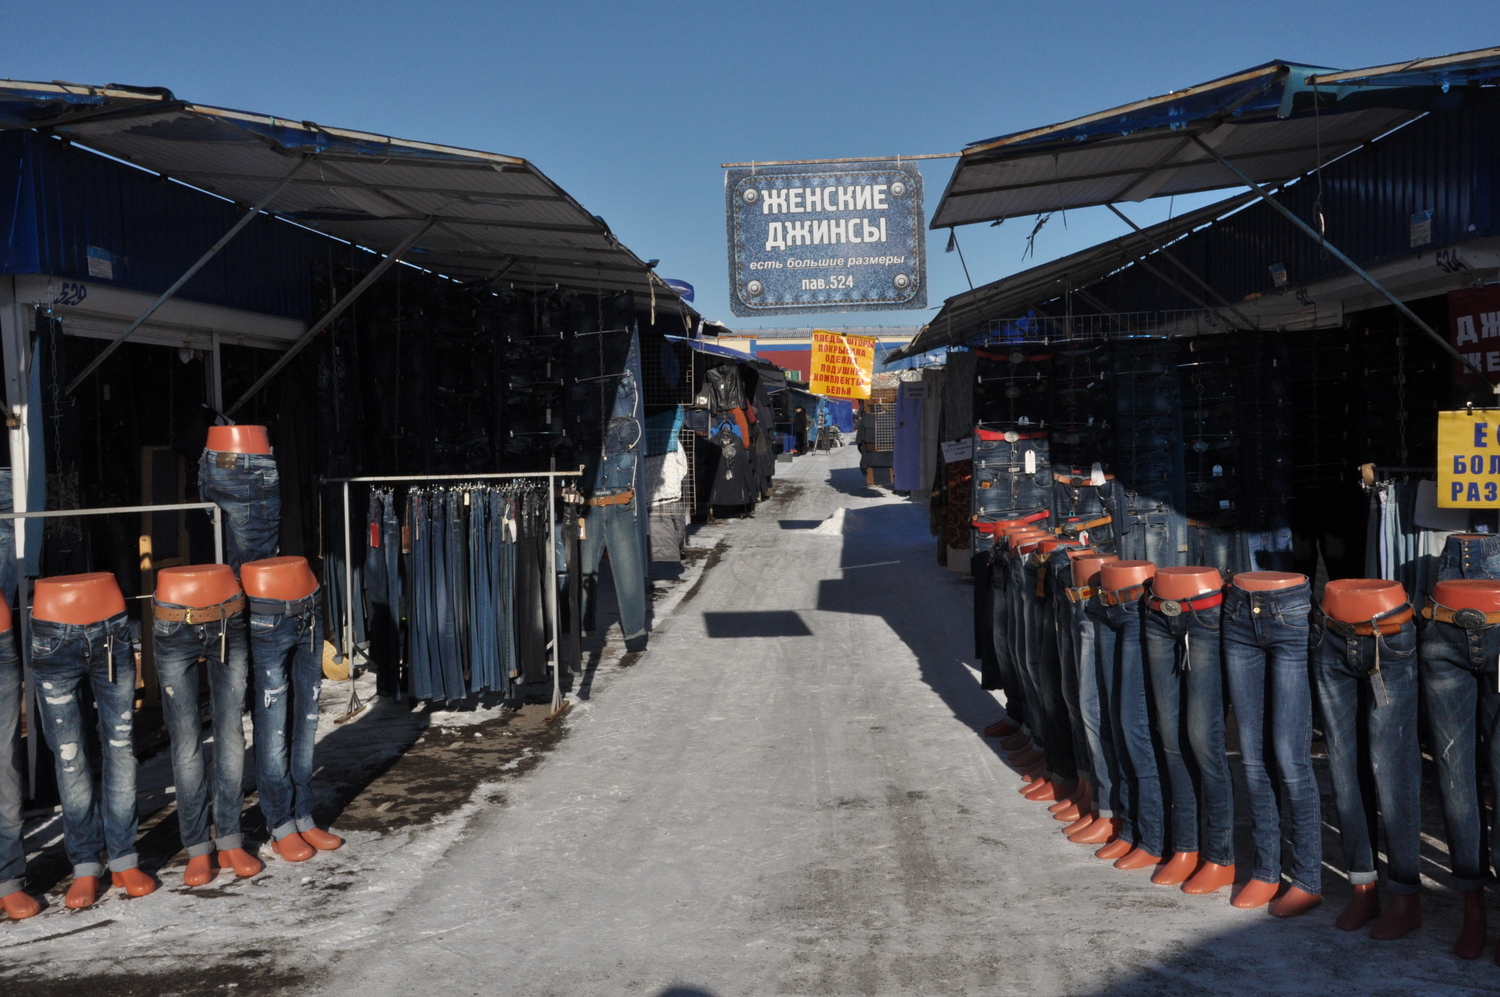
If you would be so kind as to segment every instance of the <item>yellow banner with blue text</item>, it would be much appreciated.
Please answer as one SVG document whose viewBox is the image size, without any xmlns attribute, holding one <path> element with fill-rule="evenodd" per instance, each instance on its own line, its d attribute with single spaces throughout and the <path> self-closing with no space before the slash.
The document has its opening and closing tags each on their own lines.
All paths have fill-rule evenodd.
<svg viewBox="0 0 1500 997">
<path fill-rule="evenodd" d="M 1500 408 L 1438 412 L 1438 506 L 1442 508 L 1500 508 Z"/>
</svg>

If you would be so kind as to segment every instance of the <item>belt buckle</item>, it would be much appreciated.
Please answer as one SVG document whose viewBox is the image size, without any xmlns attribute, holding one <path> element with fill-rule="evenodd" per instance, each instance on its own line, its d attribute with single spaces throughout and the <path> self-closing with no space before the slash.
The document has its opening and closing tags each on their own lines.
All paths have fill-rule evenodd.
<svg viewBox="0 0 1500 997">
<path fill-rule="evenodd" d="M 1183 612 L 1183 607 L 1180 602 L 1173 600 L 1161 600 L 1159 611 L 1165 616 L 1172 618 L 1180 616 Z"/>
<path fill-rule="evenodd" d="M 1464 608 L 1455 611 L 1453 615 L 1453 623 L 1467 630 L 1473 630 L 1483 628 L 1486 624 L 1485 614 L 1481 611 L 1473 608 Z"/>
<path fill-rule="evenodd" d="M 218 469 L 232 469 L 238 467 L 238 454 L 233 452 L 217 452 L 215 456 L 215 464 Z"/>
<path fill-rule="evenodd" d="M 1335 634 L 1346 639 L 1351 638 L 1357 635 L 1356 626 L 1345 621 L 1330 619 L 1326 619 L 1327 628 Z"/>
<path fill-rule="evenodd" d="M 1018 351 L 1014 351 L 1008 355 L 1009 362 L 1013 364 L 1019 364 L 1024 362 L 1026 358 L 1022 352 Z"/>
<path fill-rule="evenodd" d="M 1015 431 L 1006 431 L 1004 434 L 1004 441 L 1011 443 L 1017 442 L 1020 438 L 1019 434 Z"/>
</svg>

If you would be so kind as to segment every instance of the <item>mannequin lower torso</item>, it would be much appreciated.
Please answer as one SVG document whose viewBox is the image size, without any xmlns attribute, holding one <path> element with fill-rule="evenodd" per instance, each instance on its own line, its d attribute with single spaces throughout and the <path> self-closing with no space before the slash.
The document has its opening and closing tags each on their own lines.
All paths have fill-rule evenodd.
<svg viewBox="0 0 1500 997">
<path fill-rule="evenodd" d="M 1144 585 L 1154 577 L 1157 569 L 1153 562 L 1133 560 L 1117 560 L 1101 565 L 1100 587 L 1103 592 L 1111 594 L 1131 591 Z"/>
<path fill-rule="evenodd" d="M 1433 601 L 1441 606 L 1453 609 L 1471 609 L 1486 613 L 1500 612 L 1500 580 L 1464 579 L 1439 581 L 1434 587 Z"/>
<path fill-rule="evenodd" d="M 1364 623 L 1380 617 L 1381 625 L 1392 626 L 1404 623 L 1412 618 L 1412 613 L 1404 587 L 1397 581 L 1372 579 L 1343 579 L 1329 581 L 1325 587 L 1321 602 L 1322 612 L 1331 619 L 1354 624 Z"/>
<path fill-rule="evenodd" d="M 319 582 L 304 557 L 289 556 L 261 560 L 247 563 L 241 567 L 241 579 L 246 593 L 253 598 L 270 600 L 293 601 L 303 599 L 317 591 Z"/>
<path fill-rule="evenodd" d="M 97 623 L 125 612 L 125 601 L 115 577 L 106 571 L 82 574 L 38 579 L 35 585 L 30 610 L 35 619 L 64 624 L 83 625 Z"/>
<path fill-rule="evenodd" d="M 1094 552 L 1080 554 L 1073 562 L 1073 582 L 1075 588 L 1087 588 L 1095 586 L 1098 582 L 1103 565 L 1120 560 L 1117 555 Z"/>
<path fill-rule="evenodd" d="M 157 573 L 154 599 L 157 603 L 180 607 L 204 608 L 222 605 L 241 595 L 241 587 L 230 567 L 226 563 L 163 568 Z"/>
<path fill-rule="evenodd" d="M 1216 568 L 1199 566 L 1167 567 L 1159 569 L 1153 578 L 1152 591 L 1157 598 L 1176 601 L 1187 600 L 1222 591 L 1224 583 L 1222 576 Z"/>
<path fill-rule="evenodd" d="M 216 452 L 251 454 L 270 454 L 272 451 L 266 427 L 254 425 L 209 426 L 205 449 Z"/>
<path fill-rule="evenodd" d="M 1298 573 L 1274 571 L 1256 571 L 1254 572 L 1240 572 L 1233 577 L 1233 585 L 1248 592 L 1271 591 L 1295 587 L 1307 583 L 1307 576 Z"/>
</svg>

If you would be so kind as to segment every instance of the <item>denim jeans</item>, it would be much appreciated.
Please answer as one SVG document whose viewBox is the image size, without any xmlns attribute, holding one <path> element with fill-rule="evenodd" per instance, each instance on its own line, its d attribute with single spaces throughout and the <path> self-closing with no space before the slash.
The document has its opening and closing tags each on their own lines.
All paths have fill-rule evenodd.
<svg viewBox="0 0 1500 997">
<path fill-rule="evenodd" d="M 1106 622 L 1107 609 L 1095 594 L 1079 606 L 1084 625 L 1080 628 L 1080 708 L 1085 721 L 1096 778 L 1094 800 L 1098 816 L 1120 818 L 1128 830 L 1133 797 L 1123 751 L 1117 748 L 1121 741 L 1117 705 L 1119 694 L 1116 661 L 1116 633 Z M 1091 649 L 1093 663 L 1082 657 Z M 1092 707 L 1089 692 L 1091 683 L 1094 694 Z"/>
<path fill-rule="evenodd" d="M 1124 521 L 1119 542 L 1119 555 L 1122 560 L 1148 560 L 1159 567 L 1180 566 L 1187 564 L 1188 541 L 1186 517 L 1169 503 L 1135 491 L 1127 491 L 1123 497 Z"/>
<path fill-rule="evenodd" d="M 181 839 L 189 857 L 240 847 L 245 747 L 242 722 L 249 658 L 244 612 L 239 612 L 224 620 L 201 623 L 155 620 L 152 629 L 154 655 L 161 687 L 164 720 L 171 737 L 172 764 Z M 200 658 L 206 667 L 212 709 L 213 775 L 206 782 L 202 748 L 202 726 L 198 695 Z M 156 608 L 183 609 L 173 604 L 153 602 Z M 210 841 L 210 804 L 215 835 Z"/>
<path fill-rule="evenodd" d="M 1462 539 L 1458 534 L 1448 537 L 1438 561 L 1436 582 L 1459 579 L 1500 579 L 1500 535 L 1477 536 L 1471 539 Z"/>
<path fill-rule="evenodd" d="M 624 639 L 630 639 L 646 633 L 645 564 L 643 547 L 638 520 L 639 493 L 628 502 L 614 505 L 584 507 L 585 533 L 580 545 L 583 626 L 586 632 L 594 630 L 599 565 L 604 549 L 608 548 Z"/>
<path fill-rule="evenodd" d="M 1021 666 L 1015 654 L 1013 611 L 1013 598 L 1010 557 L 1003 548 L 996 546 L 990 550 L 990 584 L 991 644 L 995 657 L 999 684 L 1005 696 L 1007 713 L 1030 731 L 1029 708 Z"/>
<path fill-rule="evenodd" d="M 970 558 L 970 568 L 973 581 L 973 610 L 972 617 L 974 632 L 975 657 L 980 661 L 981 679 L 981 688 L 990 691 L 1003 689 L 994 638 L 993 601 L 991 587 L 991 548 L 972 552 Z"/>
<path fill-rule="evenodd" d="M 1239 530 L 1215 527 L 1196 520 L 1188 520 L 1185 527 L 1188 545 L 1186 563 L 1190 564 L 1218 568 L 1226 577 L 1240 571 L 1249 570 L 1242 537 Z"/>
<path fill-rule="evenodd" d="M 245 454 L 205 450 L 200 458 L 199 473 L 199 489 L 202 500 L 216 503 L 223 509 L 225 526 L 225 560 L 237 574 L 243 563 L 275 556 L 278 544 L 281 505 L 278 468 L 271 454 Z"/>
<path fill-rule="evenodd" d="M 1291 820 L 1291 882 L 1311 894 L 1320 893 L 1322 848 L 1320 797 L 1311 762 L 1312 703 L 1309 671 L 1310 587 L 1306 582 L 1289 588 L 1251 592 L 1230 585 L 1222 610 L 1222 634 L 1226 681 L 1237 724 L 1250 805 L 1255 847 L 1252 878 L 1268 884 L 1280 883 L 1282 868 L 1281 813 L 1267 763 L 1268 754 L 1279 771 L 1283 795 Z"/>
<path fill-rule="evenodd" d="M 107 852 L 109 869 L 117 873 L 137 867 L 136 761 L 133 752 L 133 716 L 135 677 L 130 632 L 125 612 L 87 626 L 30 619 L 30 654 L 38 691 L 39 717 L 46 741 L 53 754 L 62 809 L 66 853 L 76 876 L 101 876 L 106 868 L 99 857 Z M 84 682 L 90 685 L 97 708 L 102 764 L 100 797 L 96 799 L 83 718 Z M 110 681 L 111 661 L 115 676 Z"/>
<path fill-rule="evenodd" d="M 1046 632 L 1048 636 L 1048 647 L 1055 648 L 1048 658 L 1058 670 L 1060 692 L 1070 738 L 1070 750 L 1073 769 L 1079 777 L 1090 777 L 1092 767 L 1080 696 L 1079 645 L 1078 622 L 1074 604 L 1066 596 L 1072 581 L 1072 563 L 1065 548 L 1057 548 L 1048 559 L 1046 579 Z"/>
<path fill-rule="evenodd" d="M 1032 634 L 1033 669 L 1041 701 L 1044 728 L 1046 733 L 1048 771 L 1051 776 L 1065 783 L 1075 782 L 1078 775 L 1073 729 L 1065 690 L 1064 667 L 1060 654 L 1056 610 L 1052 600 L 1047 597 L 1047 562 L 1034 554 L 1026 557 L 1023 567 L 1026 586 L 1023 593 L 1028 631 Z"/>
<path fill-rule="evenodd" d="M 1164 808 L 1160 772 L 1151 723 L 1143 653 L 1140 602 L 1134 601 L 1118 606 L 1099 605 L 1098 652 L 1104 674 L 1114 679 L 1109 694 L 1115 753 L 1122 774 L 1121 785 L 1126 821 L 1121 837 L 1151 855 L 1162 856 L 1164 847 Z"/>
<path fill-rule="evenodd" d="M 401 539 L 395 496 L 390 489 L 375 489 L 370 492 L 363 577 L 370 656 L 377 673 L 377 694 L 402 701 L 400 624 L 403 604 L 403 582 L 400 569 Z"/>
<path fill-rule="evenodd" d="M 1351 885 L 1376 883 L 1376 801 L 1385 827 L 1389 888 L 1394 893 L 1417 893 L 1420 873 L 1420 806 L 1421 756 L 1418 741 L 1418 682 L 1417 638 L 1415 624 L 1407 622 L 1392 636 L 1341 636 L 1321 626 L 1313 627 L 1313 657 L 1345 864 Z M 1366 762 L 1375 786 L 1366 785 Z M 1370 672 L 1378 664 L 1378 685 Z"/>
<path fill-rule="evenodd" d="M 1009 513 L 1024 515 L 1051 508 L 1053 479 L 1047 439 L 1023 439 L 1007 442 L 999 432 L 976 428 L 974 443 L 974 463 L 972 495 L 972 515 L 990 520 L 1010 518 Z M 1032 461 L 1031 470 L 1027 470 L 1028 455 Z"/>
<path fill-rule="evenodd" d="M 1022 689 L 1028 728 L 1039 751 L 1046 753 L 1051 745 L 1039 672 L 1038 625 L 1033 611 L 1035 578 L 1034 570 L 1028 571 L 1024 558 L 1012 553 L 1005 553 L 1007 576 L 1005 592 L 1007 617 L 1006 623 L 1012 661 Z"/>
<path fill-rule="evenodd" d="M 1496 669 L 1500 656 L 1500 623 L 1467 630 L 1455 624 L 1432 621 L 1423 626 L 1420 643 L 1422 685 L 1436 760 L 1437 780 L 1442 799 L 1454 887 L 1463 891 L 1479 889 L 1494 868 L 1500 868 L 1500 834 L 1489 832 L 1490 860 L 1483 856 L 1485 823 L 1478 792 L 1479 775 L 1475 763 L 1486 766 L 1492 784 L 1500 787 L 1500 694 Z"/>
<path fill-rule="evenodd" d="M 1071 535 L 1076 535 L 1083 525 L 1107 517 L 1112 521 L 1086 530 L 1088 546 L 1103 553 L 1115 553 L 1119 531 L 1123 490 L 1115 479 L 1107 479 L 1103 485 L 1075 484 L 1077 480 L 1088 480 L 1086 472 L 1082 478 L 1054 482 L 1053 507 L 1057 520 L 1054 526 Z"/>
<path fill-rule="evenodd" d="M 0 898 L 22 889 L 26 863 L 25 850 L 22 841 L 22 787 L 19 730 L 20 726 L 22 669 L 16 643 L 16 634 L 13 628 L 0 633 Z"/>
<path fill-rule="evenodd" d="M 323 638 L 319 605 L 321 592 L 291 603 L 252 598 L 249 616 L 249 644 L 255 672 L 253 719 L 260 805 L 275 841 L 295 832 L 313 829 L 313 795 L 314 751 L 319 715 L 319 696 L 323 677 L 321 655 Z"/>
<path fill-rule="evenodd" d="M 17 520 L 0 518 L 0 593 L 12 607 L 17 603 L 19 575 L 15 537 Z M 13 474 L 11 468 L 0 468 L 0 512 L 13 512 Z"/>
<path fill-rule="evenodd" d="M 1226 751 L 1221 646 L 1221 606 L 1198 609 L 1186 608 L 1175 617 L 1147 607 L 1143 620 L 1144 641 L 1155 709 L 1156 729 L 1165 763 L 1171 807 L 1172 849 L 1177 852 L 1200 852 L 1204 861 L 1221 865 L 1233 865 L 1233 789 Z"/>
</svg>

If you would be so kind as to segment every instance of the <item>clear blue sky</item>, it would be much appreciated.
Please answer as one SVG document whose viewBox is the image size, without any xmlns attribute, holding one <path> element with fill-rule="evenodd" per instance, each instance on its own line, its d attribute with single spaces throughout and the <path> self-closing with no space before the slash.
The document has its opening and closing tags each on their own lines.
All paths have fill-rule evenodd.
<svg viewBox="0 0 1500 997">
<path fill-rule="evenodd" d="M 0 74 L 9 78 L 164 86 L 195 101 L 527 157 L 581 201 L 643 258 L 661 258 L 660 273 L 695 284 L 698 309 L 739 329 L 758 324 L 729 314 L 720 162 L 955 152 L 967 142 L 1052 122 L 1168 91 L 1274 59 L 1350 68 L 1500 44 L 1500 5 L 1493 0 L 1444 0 L 1438 3 L 1338 0 L 1289 5 L 1170 0 L 1150 2 L 834 3 L 320 3 L 81 3 L 53 1 L 13 15 L 0 35 Z M 980 224 L 958 231 L 976 285 L 1019 270 L 1029 222 L 1016 219 L 997 229 Z M 818 324 L 919 324 L 966 285 L 957 254 L 943 254 L 946 233 L 929 232 L 929 310 L 823 316 Z M 1124 225 L 1099 208 L 1056 216 L 1037 238 L 1035 262 L 1053 258 L 1124 232 Z M 925 163 L 929 215 L 951 172 L 952 161 Z M 1126 208 L 1142 223 L 1166 217 L 1164 200 Z M 792 316 L 765 325 L 807 324 L 815 319 Z"/>
</svg>

